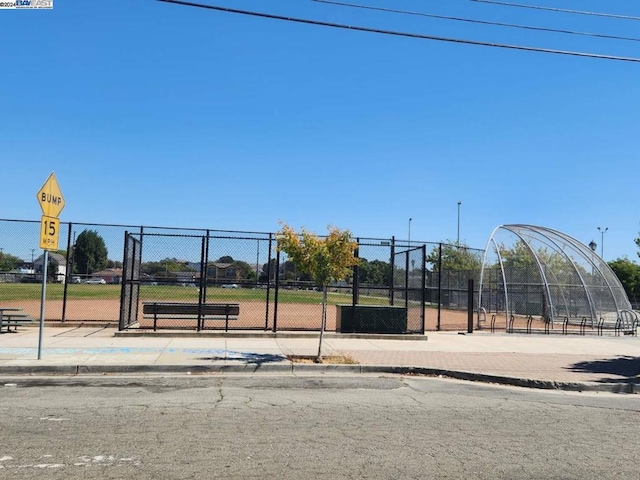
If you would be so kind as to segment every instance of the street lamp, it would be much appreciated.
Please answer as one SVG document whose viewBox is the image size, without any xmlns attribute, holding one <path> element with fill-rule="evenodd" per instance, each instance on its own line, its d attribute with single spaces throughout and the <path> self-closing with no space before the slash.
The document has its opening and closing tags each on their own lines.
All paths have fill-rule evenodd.
<svg viewBox="0 0 640 480">
<path fill-rule="evenodd" d="M 412 218 L 409 218 L 408 227 L 408 247 L 410 250 L 411 246 L 411 224 Z"/>
<path fill-rule="evenodd" d="M 604 234 L 608 231 L 608 227 L 604 227 L 602 228 L 598 226 L 597 228 L 601 233 L 601 257 L 604 261 Z"/>
<path fill-rule="evenodd" d="M 458 207 L 457 212 L 457 245 L 461 244 L 460 243 L 460 213 L 461 201 L 458 201 L 457 204 Z"/>
<path fill-rule="evenodd" d="M 596 242 L 592 240 L 588 245 L 589 247 L 592 251 L 594 253 L 596 252 L 597 246 Z M 592 280 L 594 276 L 594 267 L 593 262 L 594 264 L 594 258 L 592 253 L 592 258 L 591 260 L 592 264 L 591 268 L 592 272 L 591 271 Z"/>
</svg>

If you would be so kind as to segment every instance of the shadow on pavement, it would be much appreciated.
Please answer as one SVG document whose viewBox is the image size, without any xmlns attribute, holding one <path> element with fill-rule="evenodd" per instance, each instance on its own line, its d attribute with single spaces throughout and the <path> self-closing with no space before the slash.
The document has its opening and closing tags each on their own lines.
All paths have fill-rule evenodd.
<svg viewBox="0 0 640 480">
<path fill-rule="evenodd" d="M 283 362 L 287 360 L 285 356 L 272 354 L 264 354 L 241 352 L 232 352 L 230 351 L 225 355 L 198 358 L 201 360 L 219 361 L 224 360 L 237 360 L 249 364 L 261 365 L 267 363 L 274 363 Z"/>
<path fill-rule="evenodd" d="M 598 380 L 601 382 L 614 383 L 618 382 L 633 383 L 640 383 L 640 357 L 624 356 L 604 360 L 586 361 L 576 363 L 570 368 L 573 372 L 598 373 L 618 376 L 623 378 L 618 379 L 609 377 Z"/>
</svg>

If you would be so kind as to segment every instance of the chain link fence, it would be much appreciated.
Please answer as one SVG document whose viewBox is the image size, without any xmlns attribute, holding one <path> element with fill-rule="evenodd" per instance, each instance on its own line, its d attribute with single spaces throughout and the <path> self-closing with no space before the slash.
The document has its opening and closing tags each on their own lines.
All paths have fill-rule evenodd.
<svg viewBox="0 0 640 480">
<path fill-rule="evenodd" d="M 140 328 L 151 328 L 150 319 L 144 318 L 143 309 L 137 304 L 160 302 L 200 304 L 239 304 L 241 312 L 229 322 L 207 321 L 205 329 L 286 330 L 318 331 L 321 327 L 322 290 L 277 248 L 275 234 L 258 232 L 232 232 L 209 229 L 184 229 L 161 227 L 61 222 L 59 252 L 49 254 L 45 318 L 47 322 L 59 323 L 98 322 L 116 324 L 121 320 L 123 305 L 135 298 L 134 319 L 130 324 Z M 339 330 L 338 319 L 342 308 L 347 306 L 406 307 L 406 332 L 466 329 L 468 279 L 478 280 L 483 251 L 455 245 L 391 239 L 357 238 L 359 264 L 348 279 L 329 285 L 327 319 L 327 330 Z M 0 220 L 0 303 L 5 306 L 18 306 L 34 317 L 39 316 L 44 253 L 37 248 L 40 223 L 35 221 Z M 135 290 L 123 289 L 123 261 L 138 261 Z M 137 253 L 125 251 L 125 235 L 134 236 L 141 244 Z M 197 328 L 192 318 L 183 318 L 169 323 L 166 327 Z M 96 242 L 104 247 L 104 255 L 94 255 L 88 246 Z"/>
</svg>

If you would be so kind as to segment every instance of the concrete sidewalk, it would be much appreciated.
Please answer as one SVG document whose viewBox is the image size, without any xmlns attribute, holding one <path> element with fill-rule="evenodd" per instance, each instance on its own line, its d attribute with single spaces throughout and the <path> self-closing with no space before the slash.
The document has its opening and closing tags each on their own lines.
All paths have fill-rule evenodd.
<svg viewBox="0 0 640 480">
<path fill-rule="evenodd" d="M 623 392 L 640 392 L 640 338 L 629 336 L 602 336 L 526 335 L 480 332 L 465 335 L 454 332 L 430 332 L 425 336 L 393 336 L 326 334 L 323 351 L 324 355 L 343 355 L 351 358 L 358 364 L 340 365 L 300 363 L 291 360 L 289 356 L 314 356 L 318 351 L 318 334 L 280 332 L 276 334 L 261 332 L 145 332 L 141 331 L 117 332 L 112 326 L 55 327 L 45 326 L 41 354 L 38 360 L 39 327 L 21 327 L 17 333 L 1 333 L 0 338 L 0 375 L 48 374 L 82 374 L 164 372 L 218 373 L 222 372 L 363 373 L 389 373 L 439 375 L 470 380 L 543 388 Z"/>
</svg>

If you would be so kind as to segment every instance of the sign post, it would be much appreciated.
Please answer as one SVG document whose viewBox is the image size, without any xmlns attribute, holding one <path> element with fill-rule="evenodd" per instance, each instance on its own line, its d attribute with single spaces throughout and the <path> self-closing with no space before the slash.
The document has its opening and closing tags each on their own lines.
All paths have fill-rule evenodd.
<svg viewBox="0 0 640 480">
<path fill-rule="evenodd" d="M 38 354 L 37 358 L 41 359 L 45 313 L 46 291 L 46 286 L 48 271 L 48 250 L 58 250 L 59 236 L 59 229 L 60 223 L 58 217 L 65 205 L 63 196 L 54 173 L 52 172 L 41 188 L 37 193 L 37 199 L 39 203 L 43 214 L 41 218 L 40 239 L 39 247 L 44 250 L 43 261 L 40 318 L 40 324 L 38 350 Z"/>
</svg>

